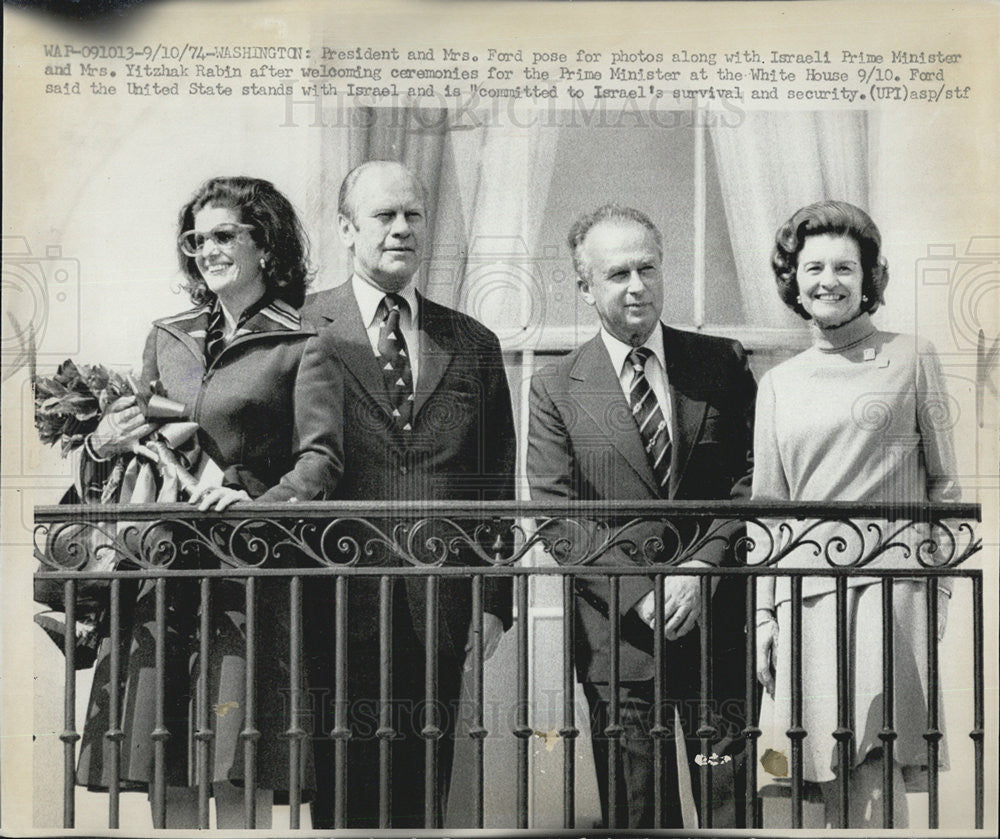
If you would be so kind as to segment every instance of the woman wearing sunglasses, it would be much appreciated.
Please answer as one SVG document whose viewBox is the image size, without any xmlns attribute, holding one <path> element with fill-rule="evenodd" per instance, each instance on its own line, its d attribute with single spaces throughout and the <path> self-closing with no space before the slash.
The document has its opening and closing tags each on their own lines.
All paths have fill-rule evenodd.
<svg viewBox="0 0 1000 839">
<path fill-rule="evenodd" d="M 307 501 L 327 497 L 343 471 L 342 440 L 329 418 L 342 416 L 342 367 L 331 349 L 299 315 L 308 276 L 306 236 L 289 201 L 270 182 L 246 177 L 219 177 L 206 181 L 179 213 L 178 257 L 195 308 L 154 322 L 144 350 L 143 383 L 185 407 L 187 418 L 198 424 L 197 441 L 201 454 L 190 465 L 197 483 L 186 499 L 201 510 L 221 510 L 238 501 Z M 80 783 L 96 789 L 109 787 L 110 746 L 105 732 L 119 726 L 124 732 L 120 778 L 124 789 L 150 789 L 154 773 L 153 752 L 155 660 L 153 586 L 139 587 L 122 630 L 123 681 L 119 688 L 121 720 L 109 720 L 107 661 L 98 660 L 78 772 Z M 212 733 L 209 768 L 219 827 L 242 826 L 244 815 L 245 641 L 245 581 L 216 579 L 211 586 L 210 655 L 206 663 Z M 199 593 L 197 580 L 173 580 L 168 584 L 165 717 L 170 735 L 166 742 L 167 826 L 197 827 L 197 772 L 192 734 L 197 729 L 198 679 L 203 667 L 198 658 Z M 273 791 L 289 789 L 288 708 L 289 591 L 287 579 L 257 579 L 256 613 L 267 622 L 257 631 L 254 725 L 260 732 L 257 747 L 257 827 L 269 826 Z M 154 430 L 133 396 L 117 402 L 85 445 L 84 489 L 105 483 L 116 460 L 141 447 L 141 441 Z M 158 500 L 170 500 L 159 486 Z"/>
</svg>

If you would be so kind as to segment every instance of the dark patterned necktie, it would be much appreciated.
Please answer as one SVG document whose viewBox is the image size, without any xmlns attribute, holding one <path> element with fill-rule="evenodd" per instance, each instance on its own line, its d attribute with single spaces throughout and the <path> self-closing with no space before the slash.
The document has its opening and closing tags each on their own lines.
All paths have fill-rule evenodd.
<svg viewBox="0 0 1000 839">
<path fill-rule="evenodd" d="M 659 404 L 646 377 L 644 368 L 646 360 L 653 355 L 652 351 L 644 346 L 631 350 L 628 356 L 628 361 L 634 371 L 629 393 L 629 402 L 633 418 L 637 425 L 661 495 L 666 495 L 670 472 L 671 444 L 668 426 Z"/>
<path fill-rule="evenodd" d="M 382 319 L 377 344 L 377 356 L 382 372 L 397 428 L 403 431 L 410 431 L 413 413 L 413 386 L 411 366 L 408 349 L 400 327 L 401 307 L 407 305 L 402 298 L 394 294 L 386 294 L 379 306 L 378 314 Z"/>
<path fill-rule="evenodd" d="M 225 337 L 225 319 L 221 305 L 217 298 L 211 307 L 205 338 L 205 363 L 206 369 L 212 365 L 227 345 Z M 271 297 L 265 294 L 253 304 L 243 311 L 237 324 L 236 332 L 243 328 L 248 321 L 270 303 Z M 235 333 L 233 337 L 237 337 Z"/>
</svg>

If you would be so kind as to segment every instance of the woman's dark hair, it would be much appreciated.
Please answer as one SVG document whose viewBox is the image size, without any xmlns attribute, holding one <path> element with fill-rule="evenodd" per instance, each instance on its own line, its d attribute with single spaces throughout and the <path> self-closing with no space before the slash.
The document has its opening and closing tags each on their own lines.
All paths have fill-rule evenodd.
<svg viewBox="0 0 1000 839">
<path fill-rule="evenodd" d="M 244 176 L 213 178 L 205 182 L 179 212 L 178 235 L 194 228 L 194 215 L 207 206 L 230 208 L 237 213 L 241 222 L 253 226 L 250 234 L 255 244 L 268 254 L 262 272 L 266 291 L 273 297 L 284 301 L 296 308 L 303 306 L 310 273 L 308 262 L 308 238 L 293 207 L 286 197 L 268 181 Z M 197 268 L 196 259 L 183 253 L 178 245 L 179 264 L 188 281 L 186 288 L 193 302 L 199 305 L 214 298 Z"/>
<path fill-rule="evenodd" d="M 888 281 L 888 265 L 881 253 L 881 233 L 867 213 L 850 203 L 839 201 L 822 201 L 801 208 L 776 232 L 774 249 L 771 260 L 779 295 L 786 305 L 806 320 L 811 317 L 798 300 L 799 292 L 796 279 L 798 257 L 808 236 L 827 234 L 851 237 L 858 245 L 863 276 L 862 285 L 862 310 L 872 314 L 884 301 L 884 290 Z"/>
</svg>

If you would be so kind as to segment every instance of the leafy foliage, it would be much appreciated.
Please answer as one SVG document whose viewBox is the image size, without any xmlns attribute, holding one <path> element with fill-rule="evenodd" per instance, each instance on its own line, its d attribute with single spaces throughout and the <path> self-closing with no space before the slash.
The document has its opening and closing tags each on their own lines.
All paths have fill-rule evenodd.
<svg viewBox="0 0 1000 839">
<path fill-rule="evenodd" d="M 107 408 L 118 398 L 132 391 L 123 376 L 100 365 L 77 365 L 67 358 L 52 377 L 34 376 L 35 427 L 42 442 L 49 445 L 60 443 L 63 456 L 83 444 L 86 435 L 94 431 Z"/>
</svg>

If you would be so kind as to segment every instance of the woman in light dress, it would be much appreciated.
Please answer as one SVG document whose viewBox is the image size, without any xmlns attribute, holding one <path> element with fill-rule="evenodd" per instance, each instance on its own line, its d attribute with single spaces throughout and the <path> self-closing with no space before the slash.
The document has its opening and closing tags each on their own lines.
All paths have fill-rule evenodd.
<svg viewBox="0 0 1000 839">
<path fill-rule="evenodd" d="M 754 500 L 889 502 L 958 501 L 948 400 L 939 362 L 932 345 L 914 336 L 880 331 L 870 318 L 881 303 L 889 275 L 878 229 L 865 212 L 845 202 L 824 201 L 799 209 L 777 232 L 772 261 L 779 294 L 788 306 L 811 323 L 813 346 L 763 375 L 756 403 Z M 882 605 L 879 578 L 851 576 L 848 583 L 847 610 L 850 726 L 854 733 L 854 751 L 850 758 L 850 827 L 880 827 L 882 819 Z M 828 825 L 839 826 L 838 745 L 832 734 L 838 728 L 835 584 L 834 577 L 803 578 L 802 624 L 803 760 L 803 779 L 819 785 Z M 893 585 L 895 750 L 894 755 L 894 822 L 898 828 L 907 825 L 906 789 L 917 790 L 926 771 L 927 666 L 926 587 L 921 579 L 897 579 Z M 766 689 L 761 712 L 762 748 L 791 754 L 785 731 L 791 726 L 790 578 L 760 577 L 756 624 L 759 679 Z M 893 521 L 859 521 L 861 535 L 835 522 L 808 533 L 825 549 L 835 535 L 844 537 L 842 554 L 833 542 L 833 559 L 843 561 L 871 550 L 875 537 L 868 524 L 895 529 Z M 930 530 L 914 526 L 902 536 L 912 549 L 894 548 L 878 556 L 868 567 L 917 568 L 916 549 Z M 805 546 L 785 556 L 778 567 L 828 567 L 826 556 Z M 939 586 L 939 638 L 943 631 L 950 587 L 943 579 Z M 800 534 L 810 522 L 790 522 L 786 524 Z M 939 760 L 947 761 L 943 742 Z"/>
</svg>

